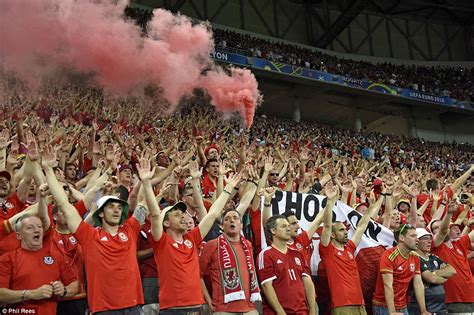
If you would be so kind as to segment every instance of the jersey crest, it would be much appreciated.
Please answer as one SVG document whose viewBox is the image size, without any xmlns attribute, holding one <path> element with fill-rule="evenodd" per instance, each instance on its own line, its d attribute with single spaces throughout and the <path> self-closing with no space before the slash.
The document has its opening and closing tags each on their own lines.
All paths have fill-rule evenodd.
<svg viewBox="0 0 474 315">
<path fill-rule="evenodd" d="M 54 259 L 50 256 L 45 256 L 43 259 L 44 263 L 48 265 L 52 265 L 54 263 Z"/>
<path fill-rule="evenodd" d="M 125 242 L 129 240 L 128 239 L 127 235 L 122 232 L 121 232 L 118 234 L 121 240 Z"/>
<path fill-rule="evenodd" d="M 185 240 L 184 243 L 184 245 L 191 249 L 193 247 L 193 243 L 189 240 Z"/>
</svg>

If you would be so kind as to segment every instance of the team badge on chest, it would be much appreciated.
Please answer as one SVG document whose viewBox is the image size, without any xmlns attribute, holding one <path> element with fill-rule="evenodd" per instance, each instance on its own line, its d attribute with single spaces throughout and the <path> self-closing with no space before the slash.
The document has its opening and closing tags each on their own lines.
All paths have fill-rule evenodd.
<svg viewBox="0 0 474 315">
<path fill-rule="evenodd" d="M 46 256 L 43 258 L 43 262 L 48 265 L 52 265 L 54 263 L 54 259 L 50 256 Z"/>
<path fill-rule="evenodd" d="M 300 250 L 303 248 L 301 244 L 300 243 L 296 243 L 296 247 L 299 251 Z"/>
<path fill-rule="evenodd" d="M 193 243 L 191 241 L 187 240 L 185 240 L 184 243 L 184 245 L 191 249 L 193 247 Z"/>
<path fill-rule="evenodd" d="M 415 264 L 414 263 L 410 263 L 410 270 L 411 272 L 415 272 Z"/>
<path fill-rule="evenodd" d="M 70 236 L 69 239 L 70 243 L 74 245 L 78 244 L 77 243 L 77 241 L 75 237 L 74 236 Z"/>
<path fill-rule="evenodd" d="M 129 240 L 128 239 L 127 235 L 126 235 L 122 232 L 121 231 L 118 235 L 121 240 L 125 242 Z"/>
</svg>

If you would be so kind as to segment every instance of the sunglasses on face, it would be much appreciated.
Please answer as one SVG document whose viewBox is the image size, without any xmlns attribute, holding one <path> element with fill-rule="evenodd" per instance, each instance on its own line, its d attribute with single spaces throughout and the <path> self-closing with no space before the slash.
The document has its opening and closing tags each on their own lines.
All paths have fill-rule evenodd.
<svg viewBox="0 0 474 315">
<path fill-rule="evenodd" d="M 270 173 L 270 176 L 279 176 L 279 173 Z"/>
</svg>

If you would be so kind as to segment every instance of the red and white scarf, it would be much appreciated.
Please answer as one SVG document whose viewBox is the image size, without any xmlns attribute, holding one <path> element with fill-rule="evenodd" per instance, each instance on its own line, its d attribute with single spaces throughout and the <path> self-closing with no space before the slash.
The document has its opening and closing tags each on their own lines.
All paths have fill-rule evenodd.
<svg viewBox="0 0 474 315">
<path fill-rule="evenodd" d="M 245 300 L 245 296 L 239 264 L 235 251 L 231 243 L 223 233 L 218 238 L 218 254 L 219 268 L 224 297 L 224 303 L 227 303 L 238 300 Z M 253 302 L 261 300 L 260 290 L 257 281 L 257 279 L 251 251 L 244 237 L 240 234 L 240 241 L 246 257 L 246 263 L 249 274 L 250 290 L 251 294 L 250 301 Z"/>
</svg>

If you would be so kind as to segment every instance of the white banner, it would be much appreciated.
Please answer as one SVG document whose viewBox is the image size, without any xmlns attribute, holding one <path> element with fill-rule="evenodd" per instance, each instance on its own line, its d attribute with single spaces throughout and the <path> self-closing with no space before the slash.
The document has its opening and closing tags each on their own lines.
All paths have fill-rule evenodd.
<svg viewBox="0 0 474 315">
<path fill-rule="evenodd" d="M 300 227 L 306 231 L 309 227 L 310 223 L 314 220 L 319 212 L 324 209 L 326 202 L 326 196 L 310 194 L 304 194 L 281 191 L 277 191 L 271 203 L 271 215 L 281 214 L 287 211 L 293 211 L 298 219 Z M 387 248 L 391 248 L 394 244 L 393 233 L 388 229 L 382 225 L 371 220 L 357 248 L 357 253 L 364 248 L 376 247 L 381 245 Z M 338 201 L 333 209 L 333 221 L 340 221 L 349 227 L 348 235 L 350 240 L 358 223 L 362 216 L 360 213 L 343 203 Z M 316 274 L 320 259 L 318 250 L 319 246 L 319 235 L 316 233 L 313 237 L 314 252 L 311 261 L 311 269 L 313 274 Z M 262 248 L 267 247 L 263 228 L 262 230 Z M 262 202 L 261 209 L 263 209 L 263 197 Z"/>
</svg>

